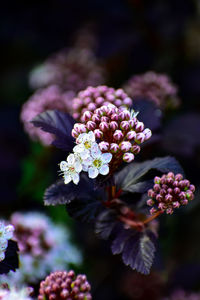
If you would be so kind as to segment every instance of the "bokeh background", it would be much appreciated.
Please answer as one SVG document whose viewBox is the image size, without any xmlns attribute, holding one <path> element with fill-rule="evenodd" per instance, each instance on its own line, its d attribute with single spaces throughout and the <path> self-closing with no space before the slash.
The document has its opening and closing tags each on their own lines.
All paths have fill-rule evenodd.
<svg viewBox="0 0 200 300">
<path fill-rule="evenodd" d="M 198 0 L 149 1 L 139 0 L 103 0 L 69 1 L 65 0 L 31 1 L 24 3 L 15 0 L 4 3 L 0 11 L 1 56 L 0 103 L 0 164 L 1 168 L 0 181 L 1 217 L 7 218 L 15 211 L 32 211 L 37 210 L 45 212 L 56 222 L 66 223 L 73 233 L 73 237 L 84 256 L 84 262 L 80 270 L 87 273 L 92 284 L 94 299 L 148 299 L 160 299 L 161 295 L 170 293 L 174 288 L 182 288 L 186 290 L 200 290 L 200 207 L 199 203 L 200 165 L 200 4 Z M 42 198 L 45 188 L 57 178 L 57 163 L 66 156 L 58 150 L 45 147 L 39 143 L 31 141 L 25 132 L 19 118 L 22 105 L 34 93 L 29 84 L 29 74 L 33 68 L 44 61 L 49 55 L 64 48 L 73 46 L 78 32 L 86 27 L 95 38 L 94 53 L 107 71 L 107 84 L 117 89 L 134 74 L 140 74 L 150 70 L 168 74 L 178 87 L 181 104 L 177 109 L 164 113 L 158 140 L 145 151 L 141 159 L 149 159 L 157 156 L 174 155 L 182 165 L 188 179 L 197 186 L 196 198 L 186 209 L 162 220 L 160 226 L 160 241 L 153 273 L 148 276 L 139 275 L 122 265 L 120 258 L 111 256 L 108 242 L 102 242 L 95 237 L 91 228 L 75 222 L 67 215 L 64 207 L 44 207 Z"/>
</svg>

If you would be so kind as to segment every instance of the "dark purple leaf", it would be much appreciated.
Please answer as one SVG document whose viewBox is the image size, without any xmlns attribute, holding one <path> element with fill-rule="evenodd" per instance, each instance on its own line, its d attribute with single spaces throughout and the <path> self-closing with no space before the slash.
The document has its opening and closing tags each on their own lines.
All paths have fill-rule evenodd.
<svg viewBox="0 0 200 300">
<path fill-rule="evenodd" d="M 19 250 L 16 242 L 12 240 L 9 240 L 8 242 L 8 246 L 5 253 L 5 258 L 4 260 L 0 262 L 0 274 L 7 274 L 10 270 L 15 271 L 19 266 L 18 253 L 17 253 Z"/>
<path fill-rule="evenodd" d="M 74 140 L 71 134 L 75 120 L 68 114 L 60 111 L 54 110 L 48 110 L 38 115 L 31 121 L 34 125 L 35 126 L 40 128 L 44 131 L 52 134 L 55 135 L 55 139 L 52 144 L 58 148 L 59 148 L 66 151 L 71 151 L 73 147 L 74 143 Z"/>
<path fill-rule="evenodd" d="M 124 191 L 131 192 L 140 192 L 142 193 L 148 190 L 150 186 L 150 181 L 142 181 L 142 177 L 148 173 L 149 171 L 154 169 L 164 173 L 171 171 L 175 173 L 184 173 L 182 168 L 176 159 L 172 157 L 169 156 L 161 158 L 157 158 L 140 163 L 136 163 L 134 162 L 130 164 L 125 167 L 115 175 L 115 181 L 116 185 Z"/>
</svg>

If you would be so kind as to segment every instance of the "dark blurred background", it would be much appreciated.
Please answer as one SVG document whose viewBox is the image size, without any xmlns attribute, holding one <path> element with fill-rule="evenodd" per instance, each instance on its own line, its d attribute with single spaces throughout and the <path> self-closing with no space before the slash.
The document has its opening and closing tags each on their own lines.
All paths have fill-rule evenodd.
<svg viewBox="0 0 200 300">
<path fill-rule="evenodd" d="M 44 190 L 56 177 L 54 165 L 58 163 L 60 154 L 56 152 L 48 158 L 47 151 L 39 144 L 31 142 L 25 133 L 19 119 L 20 110 L 22 105 L 33 92 L 30 88 L 28 82 L 28 76 L 33 67 L 42 62 L 51 54 L 73 44 L 74 37 L 77 31 L 87 25 L 91 27 L 97 40 L 96 55 L 105 63 L 109 76 L 108 84 L 114 87 L 119 87 L 134 74 L 138 74 L 151 70 L 162 73 L 167 73 L 178 87 L 181 106 L 175 111 L 164 117 L 161 132 L 162 138 L 156 148 L 150 149 L 147 158 L 152 158 L 156 156 L 173 155 L 181 162 L 189 179 L 198 187 L 200 180 L 199 174 L 200 170 L 200 4 L 198 0 L 173 0 L 162 1 L 126 0 L 103 0 L 69 1 L 65 0 L 33 1 L 24 2 L 15 0 L 1 4 L 0 16 L 1 56 L 0 105 L 0 137 L 1 141 L 0 152 L 0 163 L 1 167 L 0 178 L 1 186 L 0 193 L 2 217 L 6 217 L 15 210 L 34 209 L 38 208 L 44 210 L 42 203 L 42 197 Z M 200 288 L 200 243 L 199 239 L 200 229 L 200 210 L 198 192 L 196 199 L 186 213 L 178 215 L 170 221 L 166 217 L 167 228 L 161 238 L 162 257 L 158 259 L 157 265 L 159 270 L 166 267 L 163 256 L 171 259 L 171 265 L 175 265 L 173 279 L 167 285 L 172 286 L 179 285 L 189 289 Z M 96 290 L 94 299 L 146 299 L 141 297 L 135 298 L 125 292 L 131 287 L 119 289 L 118 282 L 122 283 L 122 275 L 126 268 L 120 265 L 120 259 L 112 258 L 111 267 L 106 266 L 104 258 L 111 259 L 108 245 L 95 240 L 94 245 L 87 246 L 87 260 L 92 276 L 100 271 L 101 276 L 96 276 L 94 283 Z M 56 208 L 48 210 L 54 219 L 66 218 L 64 208 Z M 95 239 L 92 232 L 87 230 L 88 245 L 90 235 Z M 187 277 L 188 272 L 197 277 L 193 279 Z M 159 277 L 152 275 L 154 281 L 159 282 Z M 119 276 L 112 278 L 118 269 Z M 143 278 L 136 279 L 143 285 Z M 171 137 L 171 132 L 176 133 L 175 137 Z M 152 289 L 157 290 L 160 288 L 156 285 Z M 155 295 L 147 299 L 157 299 Z M 84 244 L 86 240 L 78 239 Z M 94 255 L 94 249 L 98 249 Z"/>
</svg>

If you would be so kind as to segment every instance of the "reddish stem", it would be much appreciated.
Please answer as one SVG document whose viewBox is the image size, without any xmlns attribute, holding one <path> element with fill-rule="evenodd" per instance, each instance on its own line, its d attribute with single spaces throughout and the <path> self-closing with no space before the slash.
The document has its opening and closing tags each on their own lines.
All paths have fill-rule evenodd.
<svg viewBox="0 0 200 300">
<path fill-rule="evenodd" d="M 147 224 L 156 218 L 163 213 L 163 211 L 160 211 L 156 212 L 156 213 L 145 220 L 144 219 L 143 224 Z"/>
</svg>

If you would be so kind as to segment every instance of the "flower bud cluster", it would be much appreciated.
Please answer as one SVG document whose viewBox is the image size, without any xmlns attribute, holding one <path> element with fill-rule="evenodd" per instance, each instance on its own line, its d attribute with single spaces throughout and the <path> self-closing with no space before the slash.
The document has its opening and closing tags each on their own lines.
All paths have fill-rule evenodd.
<svg viewBox="0 0 200 300">
<path fill-rule="evenodd" d="M 77 120 L 79 120 L 84 121 L 85 119 L 86 118 L 82 117 L 83 113 L 87 111 L 92 112 L 96 109 L 104 105 L 111 104 L 109 103 L 116 105 L 114 106 L 119 107 L 123 106 L 127 107 L 131 106 L 132 102 L 131 98 L 122 90 L 124 89 L 120 89 L 114 90 L 116 89 L 105 86 L 101 86 L 93 87 L 89 86 L 88 88 L 84 90 L 79 92 L 78 97 L 74 98 L 73 101 L 73 117 Z"/>
<path fill-rule="evenodd" d="M 194 196 L 195 187 L 191 184 L 189 180 L 183 178 L 181 174 L 174 175 L 174 173 L 170 172 L 160 177 L 154 177 L 154 184 L 153 189 L 148 190 L 148 196 L 151 198 L 146 201 L 149 206 L 153 206 L 150 211 L 152 215 L 153 214 L 158 211 L 162 211 L 162 212 L 166 211 L 167 214 L 172 214 L 175 208 L 179 208 L 182 205 L 187 205 L 189 201 L 193 200 Z"/>
<path fill-rule="evenodd" d="M 105 82 L 106 73 L 103 67 L 99 63 L 93 51 L 88 48 L 84 47 L 77 46 L 62 50 L 49 57 L 43 64 L 37 67 L 31 72 L 29 81 L 32 88 L 39 88 L 46 87 L 50 85 L 55 84 L 59 86 L 63 91 L 71 91 L 76 93 L 90 85 L 96 86 Z"/>
<path fill-rule="evenodd" d="M 56 109 L 65 112 L 70 112 L 71 108 L 71 103 L 74 93 L 63 93 L 59 87 L 55 85 L 53 85 L 43 89 L 39 90 L 35 92 L 23 106 L 22 109 L 20 118 L 24 125 L 25 130 L 33 140 L 39 140 L 42 144 L 47 145 L 51 144 L 53 140 L 53 136 L 49 133 L 43 131 L 39 128 L 35 127 L 30 121 L 39 114 L 47 110 L 54 110 Z"/>
<path fill-rule="evenodd" d="M 62 300 L 60 299 L 67 300 L 91 300 L 92 298 L 91 294 L 90 293 L 91 287 L 87 280 L 87 277 L 84 275 L 75 275 L 74 270 L 73 272 L 72 270 L 68 272 L 64 271 L 59 271 L 52 273 L 48 276 L 47 276 L 45 280 L 40 283 L 40 286 L 38 300 Z"/>
<path fill-rule="evenodd" d="M 11 225 L 5 225 L 4 222 L 0 221 L 0 261 L 4 260 L 5 256 L 5 252 L 7 248 L 8 244 L 8 240 L 12 239 L 14 230 L 14 227 Z"/>
<path fill-rule="evenodd" d="M 72 136 L 78 141 L 80 136 L 84 133 L 89 131 L 94 132 L 95 138 L 99 140 L 99 147 L 102 152 L 107 152 L 113 154 L 112 165 L 116 167 L 124 160 L 126 162 L 130 162 L 134 160 L 134 155 L 140 153 L 140 144 L 147 140 L 151 137 L 151 130 L 147 128 L 144 128 L 144 124 L 137 119 L 137 114 L 122 107 L 118 108 L 114 105 L 108 104 L 94 110 L 94 112 L 89 111 L 85 111 L 82 116 L 82 123 L 76 123 L 72 131 Z"/>
<path fill-rule="evenodd" d="M 58 270 L 64 270 L 69 267 L 70 264 L 79 265 L 82 261 L 82 257 L 80 251 L 74 246 L 70 240 L 70 233 L 66 227 L 53 223 L 50 218 L 43 214 L 37 212 L 23 213 L 16 212 L 11 216 L 10 221 L 16 228 L 13 239 L 17 241 L 19 247 L 20 263 L 20 268 L 15 272 L 9 272 L 9 274 L 0 276 L 0 284 L 5 282 L 9 285 L 23 286 L 28 283 L 31 285 L 36 284 L 49 273 Z"/>
<path fill-rule="evenodd" d="M 177 96 L 177 87 L 173 84 L 168 76 L 164 74 L 160 74 L 150 71 L 140 75 L 136 75 L 130 78 L 128 82 L 124 85 L 124 89 L 133 99 L 146 98 L 152 101 L 157 105 L 162 108 L 166 108 L 166 106 L 170 106 L 175 107 L 179 104 L 179 100 Z"/>
<path fill-rule="evenodd" d="M 73 149 L 74 153 L 68 156 L 66 161 L 62 161 L 60 164 L 60 169 L 63 175 L 65 184 L 67 184 L 72 181 L 77 185 L 80 179 L 79 173 L 82 171 L 88 172 L 89 178 L 96 178 L 99 174 L 103 175 L 107 175 L 109 172 L 109 164 L 112 158 L 112 153 L 102 153 L 99 146 L 96 142 L 95 138 L 95 134 L 91 131 L 87 133 L 81 133 L 76 140 L 77 145 Z"/>
</svg>

